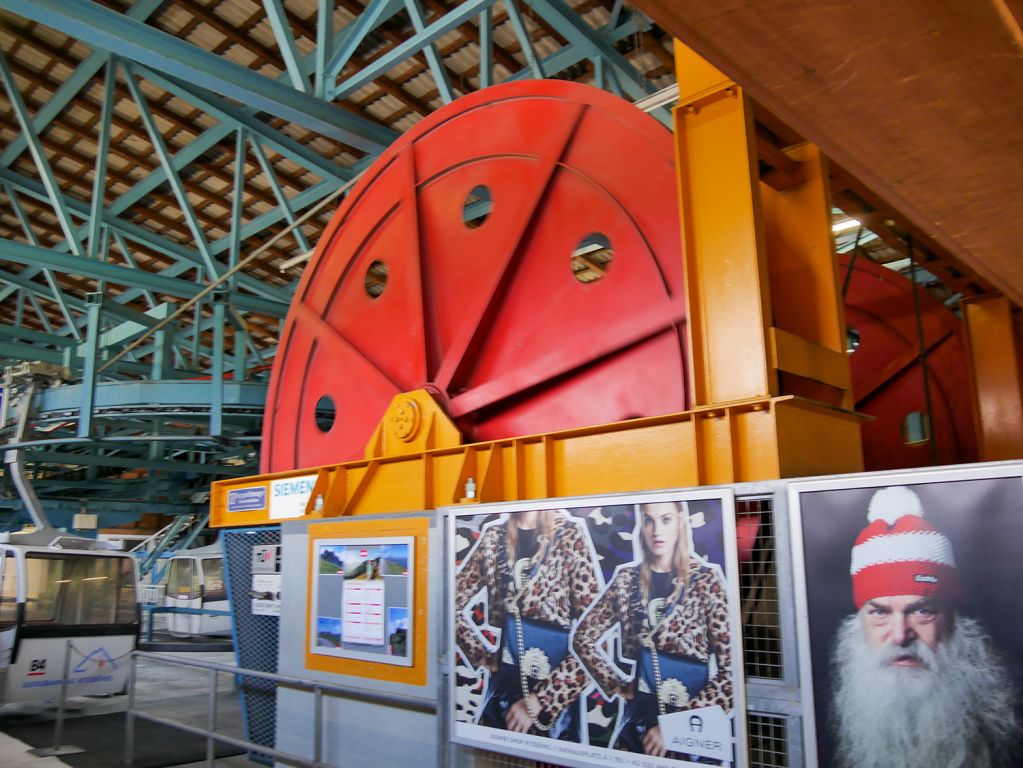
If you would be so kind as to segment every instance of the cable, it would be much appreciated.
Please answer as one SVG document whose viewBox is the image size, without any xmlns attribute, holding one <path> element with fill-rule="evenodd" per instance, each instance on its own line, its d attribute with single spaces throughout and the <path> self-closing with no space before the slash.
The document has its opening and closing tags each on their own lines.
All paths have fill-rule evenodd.
<svg viewBox="0 0 1023 768">
<path fill-rule="evenodd" d="M 937 465 L 939 461 L 938 451 L 932 415 L 932 405 L 929 384 L 929 372 L 927 364 L 927 353 L 924 335 L 916 272 L 916 262 L 914 257 L 912 236 L 907 233 L 907 252 L 910 262 L 910 277 L 912 284 L 912 293 L 919 348 L 919 359 L 921 368 L 925 401 L 928 438 L 930 446 L 931 460 L 931 465 Z"/>
</svg>

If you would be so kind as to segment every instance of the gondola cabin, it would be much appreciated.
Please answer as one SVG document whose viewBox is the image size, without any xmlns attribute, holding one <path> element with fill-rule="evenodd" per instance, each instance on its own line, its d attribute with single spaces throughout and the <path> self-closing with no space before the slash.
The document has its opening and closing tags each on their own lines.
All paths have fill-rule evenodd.
<svg viewBox="0 0 1023 768">
<path fill-rule="evenodd" d="M 203 635 L 231 635 L 231 623 L 224 576 L 224 559 L 219 545 L 179 551 L 168 562 L 164 606 L 179 609 L 190 609 L 188 613 L 171 612 L 167 618 L 168 631 L 176 637 Z M 201 613 L 208 610 L 214 613 Z"/>
<path fill-rule="evenodd" d="M 0 703 L 39 702 L 59 698 L 66 668 L 68 696 L 113 694 L 125 690 L 132 652 L 139 634 L 140 614 L 136 588 L 137 572 L 134 558 L 128 553 L 103 549 L 104 542 L 50 534 L 0 534 Z"/>
</svg>

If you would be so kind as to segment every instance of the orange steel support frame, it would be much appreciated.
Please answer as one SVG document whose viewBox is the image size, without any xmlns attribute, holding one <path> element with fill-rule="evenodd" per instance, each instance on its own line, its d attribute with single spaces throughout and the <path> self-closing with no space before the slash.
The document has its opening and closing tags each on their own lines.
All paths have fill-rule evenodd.
<svg viewBox="0 0 1023 768">
<path fill-rule="evenodd" d="M 335 465 L 214 482 L 210 502 L 212 527 L 248 526 L 282 522 L 271 517 L 269 506 L 231 513 L 228 501 L 232 492 L 262 488 L 268 500 L 270 481 L 315 474 L 315 483 L 304 513 L 291 519 L 317 520 L 356 515 L 428 510 L 447 505 L 561 497 L 729 483 L 846 471 L 843 456 L 818 446 L 845 443 L 859 435 L 860 418 L 798 397 L 782 396 L 598 426 L 491 442 L 440 447 L 419 453 L 375 457 Z M 803 445 L 803 450 L 777 450 L 781 446 Z M 469 485 L 475 485 L 475 495 L 466 494 Z"/>
<path fill-rule="evenodd" d="M 830 228 L 830 205 L 825 162 L 817 148 L 806 143 L 785 152 L 798 165 L 802 183 L 780 192 L 759 181 L 752 105 L 739 86 L 679 41 L 675 43 L 680 99 L 675 115 L 682 230 L 686 265 L 689 328 L 692 357 L 689 373 L 695 404 L 702 406 L 794 394 L 833 408 L 836 424 L 848 424 L 853 404 L 850 369 L 845 350 L 846 335 Z M 785 455 L 807 455 L 816 450 L 817 431 L 808 423 L 805 428 L 774 431 L 761 449 Z M 841 440 L 827 440 L 829 462 L 844 471 L 862 470 L 862 448 L 858 430 L 838 429 Z"/>
<path fill-rule="evenodd" d="M 1010 302 L 1002 296 L 966 301 L 963 305 L 974 378 L 979 460 L 984 461 L 1023 458 L 1023 383 L 1021 379 L 1021 361 L 1017 353 L 1018 347 Z"/>
<path fill-rule="evenodd" d="M 396 395 L 367 447 L 365 460 L 213 483 L 210 524 L 215 527 L 277 523 L 268 508 L 229 512 L 231 491 L 269 487 L 270 480 L 316 474 L 315 485 L 301 520 L 422 510 L 453 504 L 546 498 L 740 482 L 863 470 L 859 417 L 851 412 L 852 394 L 832 242 L 825 162 L 815 147 L 806 144 L 787 152 L 800 166 L 802 184 L 780 193 L 759 181 L 751 105 L 738 86 L 685 47 L 675 43 L 682 100 L 676 111 L 676 135 L 691 356 L 689 373 L 695 408 L 682 413 L 462 446 L 456 427 L 425 390 Z"/>
</svg>

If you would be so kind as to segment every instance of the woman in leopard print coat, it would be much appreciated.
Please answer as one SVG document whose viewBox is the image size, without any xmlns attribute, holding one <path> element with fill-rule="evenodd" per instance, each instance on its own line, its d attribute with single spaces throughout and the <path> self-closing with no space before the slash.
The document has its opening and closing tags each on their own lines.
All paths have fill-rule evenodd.
<svg viewBox="0 0 1023 768">
<path fill-rule="evenodd" d="M 586 532 L 580 523 L 552 510 L 511 513 L 506 521 L 486 527 L 456 576 L 456 641 L 460 650 L 472 668 L 490 668 L 490 685 L 480 717 L 481 724 L 578 741 L 578 721 L 569 724 L 569 717 L 560 718 L 587 683 L 586 676 L 575 657 L 568 651 L 568 634 L 577 619 L 596 598 L 602 585 L 596 570 Z M 513 644 L 517 639 L 511 631 L 502 631 L 501 645 L 495 650 L 487 647 L 478 628 L 467 618 L 472 601 L 485 588 L 488 625 L 504 629 L 509 612 L 517 610 L 522 620 L 534 620 L 564 631 L 565 656 L 544 679 L 532 679 L 523 698 L 517 668 L 509 669 Z M 496 690 L 502 679 L 507 683 L 509 673 L 513 681 L 501 691 Z"/>
<path fill-rule="evenodd" d="M 690 555 L 686 515 L 678 502 L 639 504 L 636 511 L 641 520 L 642 563 L 619 568 L 606 590 L 580 621 L 573 638 L 573 649 L 607 698 L 619 695 L 626 699 L 626 709 L 615 747 L 660 756 L 667 754 L 656 718 L 658 712 L 656 699 L 644 693 L 661 694 L 664 713 L 716 705 L 731 713 L 733 702 L 731 646 L 726 588 L 718 572 Z M 683 699 L 665 697 L 665 691 L 651 691 L 641 671 L 642 647 L 654 648 L 663 667 L 666 654 L 685 657 L 698 669 L 706 664 L 706 681 L 698 691 L 681 690 Z M 622 656 L 636 662 L 636 672 L 632 680 L 625 680 L 608 662 L 600 642 L 616 625 L 620 627 Z"/>
</svg>

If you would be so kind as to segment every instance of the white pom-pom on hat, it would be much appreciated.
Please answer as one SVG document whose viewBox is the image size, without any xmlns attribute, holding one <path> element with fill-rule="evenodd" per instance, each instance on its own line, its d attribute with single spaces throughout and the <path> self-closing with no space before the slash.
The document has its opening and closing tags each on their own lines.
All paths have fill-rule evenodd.
<svg viewBox="0 0 1023 768">
<path fill-rule="evenodd" d="M 903 486 L 891 486 L 878 491 L 872 496 L 868 509 L 868 521 L 872 523 L 878 520 L 882 520 L 892 527 L 898 519 L 906 515 L 914 515 L 923 518 L 923 511 L 921 503 L 916 493 L 907 487 Z"/>
</svg>

